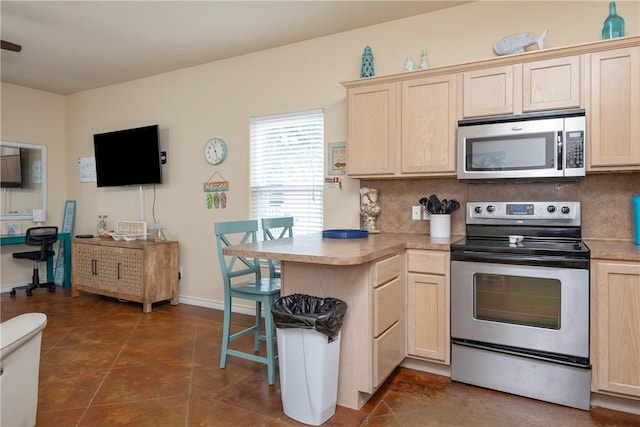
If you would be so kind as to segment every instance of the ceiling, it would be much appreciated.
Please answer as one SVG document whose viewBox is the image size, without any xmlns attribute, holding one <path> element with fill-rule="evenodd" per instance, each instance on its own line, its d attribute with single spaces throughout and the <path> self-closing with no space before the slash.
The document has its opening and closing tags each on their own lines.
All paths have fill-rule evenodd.
<svg viewBox="0 0 640 427">
<path fill-rule="evenodd" d="M 466 3 L 460 1 L 187 1 L 2 1 L 0 5 L 1 39 L 23 46 L 20 53 L 1 50 L 1 81 L 61 94 L 67 94 L 136 79 L 310 39 L 425 13 Z"/>
</svg>

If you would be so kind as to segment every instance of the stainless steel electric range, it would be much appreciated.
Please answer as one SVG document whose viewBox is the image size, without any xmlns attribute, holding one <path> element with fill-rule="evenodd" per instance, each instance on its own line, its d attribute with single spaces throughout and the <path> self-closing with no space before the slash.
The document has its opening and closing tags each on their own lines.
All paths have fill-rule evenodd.
<svg viewBox="0 0 640 427">
<path fill-rule="evenodd" d="M 550 202 L 470 202 L 466 204 L 466 238 L 451 244 L 451 296 L 452 380 L 587 410 L 590 406 L 591 366 L 589 360 L 589 248 L 581 241 L 581 214 L 579 202 L 554 201 Z"/>
</svg>

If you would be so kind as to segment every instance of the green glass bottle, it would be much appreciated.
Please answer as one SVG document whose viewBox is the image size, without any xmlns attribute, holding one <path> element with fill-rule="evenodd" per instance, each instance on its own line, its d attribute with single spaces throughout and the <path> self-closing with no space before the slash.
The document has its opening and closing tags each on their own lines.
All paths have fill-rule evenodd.
<svg viewBox="0 0 640 427">
<path fill-rule="evenodd" d="M 611 1 L 609 4 L 609 16 L 605 20 L 603 25 L 602 34 L 602 39 L 609 39 L 621 37 L 625 35 L 624 19 L 617 15 L 615 1 Z"/>
</svg>

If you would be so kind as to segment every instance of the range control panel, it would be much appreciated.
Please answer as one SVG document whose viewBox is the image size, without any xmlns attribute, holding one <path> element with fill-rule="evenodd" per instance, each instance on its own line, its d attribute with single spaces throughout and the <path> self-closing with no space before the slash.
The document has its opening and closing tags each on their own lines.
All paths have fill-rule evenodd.
<svg viewBox="0 0 640 427">
<path fill-rule="evenodd" d="M 574 201 L 546 201 L 542 202 L 467 202 L 466 207 L 466 213 L 467 223 L 473 223 L 477 224 L 488 223 L 494 223 L 499 220 L 503 220 L 507 222 L 511 220 L 518 221 L 553 221 L 557 220 L 561 223 L 580 221 L 580 202 Z"/>
</svg>

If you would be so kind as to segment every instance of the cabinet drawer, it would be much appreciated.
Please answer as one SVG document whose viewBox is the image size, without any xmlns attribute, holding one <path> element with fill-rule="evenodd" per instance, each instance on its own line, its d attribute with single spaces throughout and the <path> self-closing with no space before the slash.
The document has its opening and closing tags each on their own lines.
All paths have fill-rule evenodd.
<svg viewBox="0 0 640 427">
<path fill-rule="evenodd" d="M 374 388 L 379 386 L 386 378 L 404 358 L 404 349 L 402 331 L 400 327 L 400 323 L 396 323 L 383 334 L 374 340 L 373 365 L 373 384 Z"/>
<path fill-rule="evenodd" d="M 399 276 L 401 268 L 401 264 L 400 255 L 396 255 L 386 259 L 376 262 L 373 267 L 373 286 L 377 287 Z"/>
<path fill-rule="evenodd" d="M 446 252 L 423 251 L 417 250 L 407 251 L 408 261 L 408 270 L 411 271 L 445 275 L 448 262 L 448 253 Z"/>
<path fill-rule="evenodd" d="M 402 301 L 401 283 L 399 277 L 390 282 L 374 290 L 374 337 L 377 337 L 394 323 L 400 321 Z"/>
</svg>

